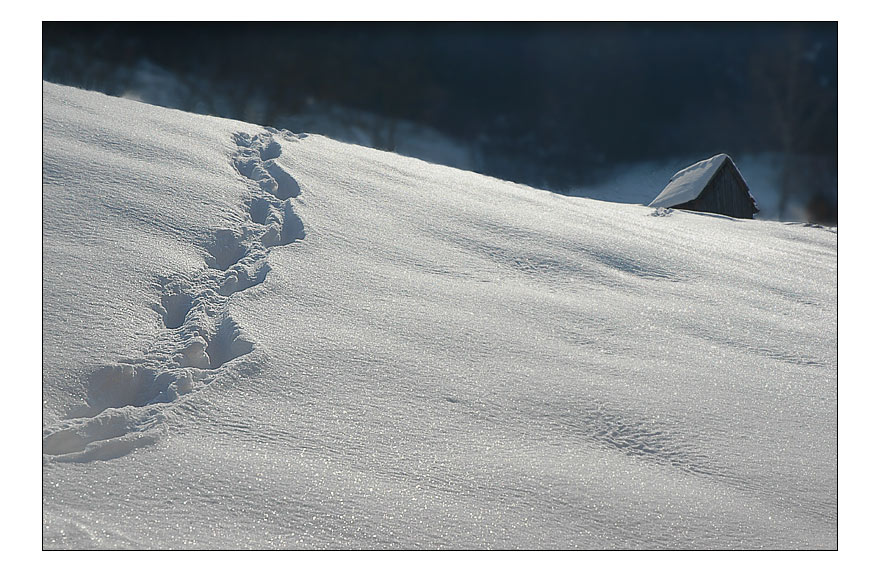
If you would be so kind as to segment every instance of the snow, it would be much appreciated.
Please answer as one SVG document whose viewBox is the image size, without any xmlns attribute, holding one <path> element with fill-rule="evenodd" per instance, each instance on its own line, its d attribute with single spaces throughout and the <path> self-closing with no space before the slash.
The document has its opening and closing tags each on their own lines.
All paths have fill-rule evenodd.
<svg viewBox="0 0 881 573">
<path fill-rule="evenodd" d="M 43 548 L 835 548 L 837 544 L 837 230 L 678 212 L 654 218 L 652 208 L 564 196 L 330 139 L 193 114 L 43 83 Z"/>
<path fill-rule="evenodd" d="M 667 185 L 661 192 L 649 205 L 650 207 L 667 208 L 682 204 L 697 198 L 718 170 L 729 156 L 725 154 L 719 154 L 696 163 L 678 172 L 672 177 Z"/>
</svg>

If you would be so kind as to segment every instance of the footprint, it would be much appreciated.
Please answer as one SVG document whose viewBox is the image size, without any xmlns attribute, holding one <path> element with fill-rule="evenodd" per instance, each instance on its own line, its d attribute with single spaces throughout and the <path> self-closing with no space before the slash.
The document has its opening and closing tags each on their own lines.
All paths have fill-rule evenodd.
<svg viewBox="0 0 881 573">
<path fill-rule="evenodd" d="M 235 272 L 229 272 L 218 291 L 220 295 L 228 297 L 235 293 L 257 285 L 264 281 L 270 269 L 269 264 L 262 260 L 255 264 L 256 270 L 253 268 L 237 268 Z"/>
<path fill-rule="evenodd" d="M 268 161 L 280 157 L 281 153 L 281 145 L 270 136 L 268 134 L 265 138 L 262 136 L 257 136 L 259 144 L 258 147 L 261 160 Z"/>
<path fill-rule="evenodd" d="M 123 456 L 137 448 L 154 443 L 159 439 L 159 431 L 155 428 L 159 418 L 153 417 L 145 423 L 139 423 L 131 408 L 106 411 L 94 417 L 67 421 L 61 428 L 44 432 L 42 447 L 42 453 L 53 461 L 68 462 L 80 462 L 100 460 L 108 460 Z"/>
<path fill-rule="evenodd" d="M 214 335 L 208 342 L 206 352 L 209 358 L 209 368 L 215 369 L 232 360 L 251 352 L 255 345 L 246 338 L 239 326 L 229 317 L 225 317 Z"/>
<path fill-rule="evenodd" d="M 300 189 L 299 185 L 294 178 L 274 161 L 268 161 L 264 163 L 264 167 L 269 174 L 276 180 L 276 188 L 275 195 L 279 200 L 284 200 L 298 196 L 300 193 Z"/>
<path fill-rule="evenodd" d="M 281 236 L 281 245 L 287 245 L 297 240 L 301 240 L 305 238 L 305 229 L 302 219 L 294 213 L 292 206 L 289 201 L 285 203 L 284 215 L 284 219 Z"/>
<path fill-rule="evenodd" d="M 209 254 L 207 261 L 209 267 L 220 270 L 226 270 L 244 257 L 247 251 L 241 239 L 233 231 L 227 230 L 216 231 L 215 240 L 207 249 Z"/>
<path fill-rule="evenodd" d="M 89 380 L 88 401 L 93 408 L 101 410 L 129 405 L 142 406 L 151 401 L 160 391 L 154 385 L 158 373 L 150 368 L 128 364 L 116 364 L 101 367 L 93 373 Z"/>
<path fill-rule="evenodd" d="M 271 204 L 266 199 L 260 198 L 254 198 L 249 205 L 249 214 L 252 222 L 262 225 L 266 224 L 270 211 Z"/>
<path fill-rule="evenodd" d="M 87 401 L 92 416 L 109 408 L 118 408 L 128 406 L 141 407 L 152 403 L 165 402 L 191 391 L 193 387 L 193 381 L 191 373 L 185 370 L 179 370 L 177 365 L 171 362 L 168 370 L 160 372 L 151 367 L 121 363 L 101 367 L 90 376 Z M 84 415 L 89 411 L 79 411 L 80 415 Z"/>
<path fill-rule="evenodd" d="M 268 262 L 268 247 L 287 244 L 305 237 L 304 222 L 294 213 L 291 199 L 302 192 L 295 179 L 274 161 L 283 153 L 281 146 L 268 131 L 254 136 L 238 133 L 233 136 L 239 149 L 231 162 L 239 174 L 258 183 L 260 190 L 249 189 L 253 196 L 246 202 L 249 218 L 260 227 L 244 227 L 239 231 L 225 229 L 216 231 L 213 242 L 207 246 L 206 269 L 190 279 L 161 279 L 161 299 L 154 306 L 166 327 L 152 350 L 141 359 L 102 366 L 89 375 L 86 406 L 76 408 L 68 419 L 43 432 L 44 461 L 83 462 L 112 459 L 158 441 L 164 406 L 212 381 L 216 371 L 229 362 L 253 352 L 255 345 L 229 315 L 228 296 L 264 282 L 271 268 Z M 299 138 L 288 132 L 275 132 L 292 141 Z"/>
<path fill-rule="evenodd" d="M 171 329 L 175 329 L 182 326 L 188 313 L 192 307 L 194 300 L 192 295 L 179 292 L 171 292 L 162 295 L 160 304 L 158 310 L 163 320 L 165 327 Z"/>
</svg>

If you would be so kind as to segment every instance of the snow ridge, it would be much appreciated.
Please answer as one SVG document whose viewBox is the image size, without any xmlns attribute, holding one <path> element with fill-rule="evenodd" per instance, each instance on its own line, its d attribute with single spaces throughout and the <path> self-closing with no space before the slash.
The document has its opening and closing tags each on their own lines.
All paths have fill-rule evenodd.
<svg viewBox="0 0 881 573">
<path fill-rule="evenodd" d="M 43 431 L 43 462 L 81 462 L 112 459 L 157 441 L 168 415 L 167 406 L 212 382 L 227 364 L 252 352 L 255 346 L 229 313 L 229 296 L 263 283 L 270 269 L 268 257 L 270 247 L 286 245 L 305 237 L 303 221 L 294 213 L 291 199 L 300 194 L 299 184 L 275 161 L 281 154 L 281 146 L 273 136 L 294 140 L 300 137 L 289 132 L 268 128 L 265 132 L 252 136 L 240 132 L 233 135 L 237 148 L 231 164 L 241 176 L 257 184 L 250 184 L 246 204 L 251 222 L 236 229 L 222 229 L 215 232 L 212 242 L 206 246 L 206 267 L 195 277 L 162 277 L 160 301 L 153 306 L 165 326 L 156 342 L 143 357 L 101 367 L 89 376 L 87 406 L 73 411 L 69 418 Z"/>
</svg>

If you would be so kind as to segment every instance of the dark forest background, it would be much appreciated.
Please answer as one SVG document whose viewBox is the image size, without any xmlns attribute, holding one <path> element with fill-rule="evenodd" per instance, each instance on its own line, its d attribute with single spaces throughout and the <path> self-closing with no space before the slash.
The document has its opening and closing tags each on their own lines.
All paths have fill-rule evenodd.
<svg viewBox="0 0 881 573">
<path fill-rule="evenodd" d="M 43 76 L 46 80 L 121 95 L 120 72 L 147 60 L 178 75 L 183 80 L 227 94 L 227 106 L 213 110 L 210 99 L 179 103 L 185 109 L 273 125 L 318 100 L 374 113 L 391 120 L 375 146 L 395 149 L 394 120 L 408 120 L 481 147 L 484 159 L 479 170 L 497 177 L 563 191 L 596 179 L 614 165 L 667 157 L 704 156 L 722 151 L 735 154 L 772 152 L 779 158 L 781 207 L 794 198 L 813 205 L 812 219 L 834 222 L 837 205 L 837 23 L 49 23 L 43 23 Z M 254 118 L 253 94 L 261 94 L 261 108 Z"/>
</svg>

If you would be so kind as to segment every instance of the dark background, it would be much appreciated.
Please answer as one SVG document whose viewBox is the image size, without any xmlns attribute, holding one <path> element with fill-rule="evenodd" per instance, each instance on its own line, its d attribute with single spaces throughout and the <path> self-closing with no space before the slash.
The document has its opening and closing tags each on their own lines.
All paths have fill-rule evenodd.
<svg viewBox="0 0 881 573">
<path fill-rule="evenodd" d="M 562 191 L 597 180 L 617 164 L 669 157 L 703 157 L 722 151 L 734 154 L 774 153 L 779 166 L 780 212 L 789 200 L 809 204 L 809 219 L 833 223 L 837 216 L 837 23 L 590 23 L 43 23 L 43 79 L 122 96 L 124 71 L 147 60 L 180 77 L 182 81 L 227 94 L 229 103 L 219 109 L 204 97 L 176 103 L 176 107 L 284 127 L 278 121 L 317 100 L 419 123 L 480 148 L 483 158 L 479 170 L 493 176 Z M 375 142 L 377 147 L 395 149 L 394 129 Z M 263 101 L 257 118 L 247 110 L 256 93 Z"/>
</svg>

